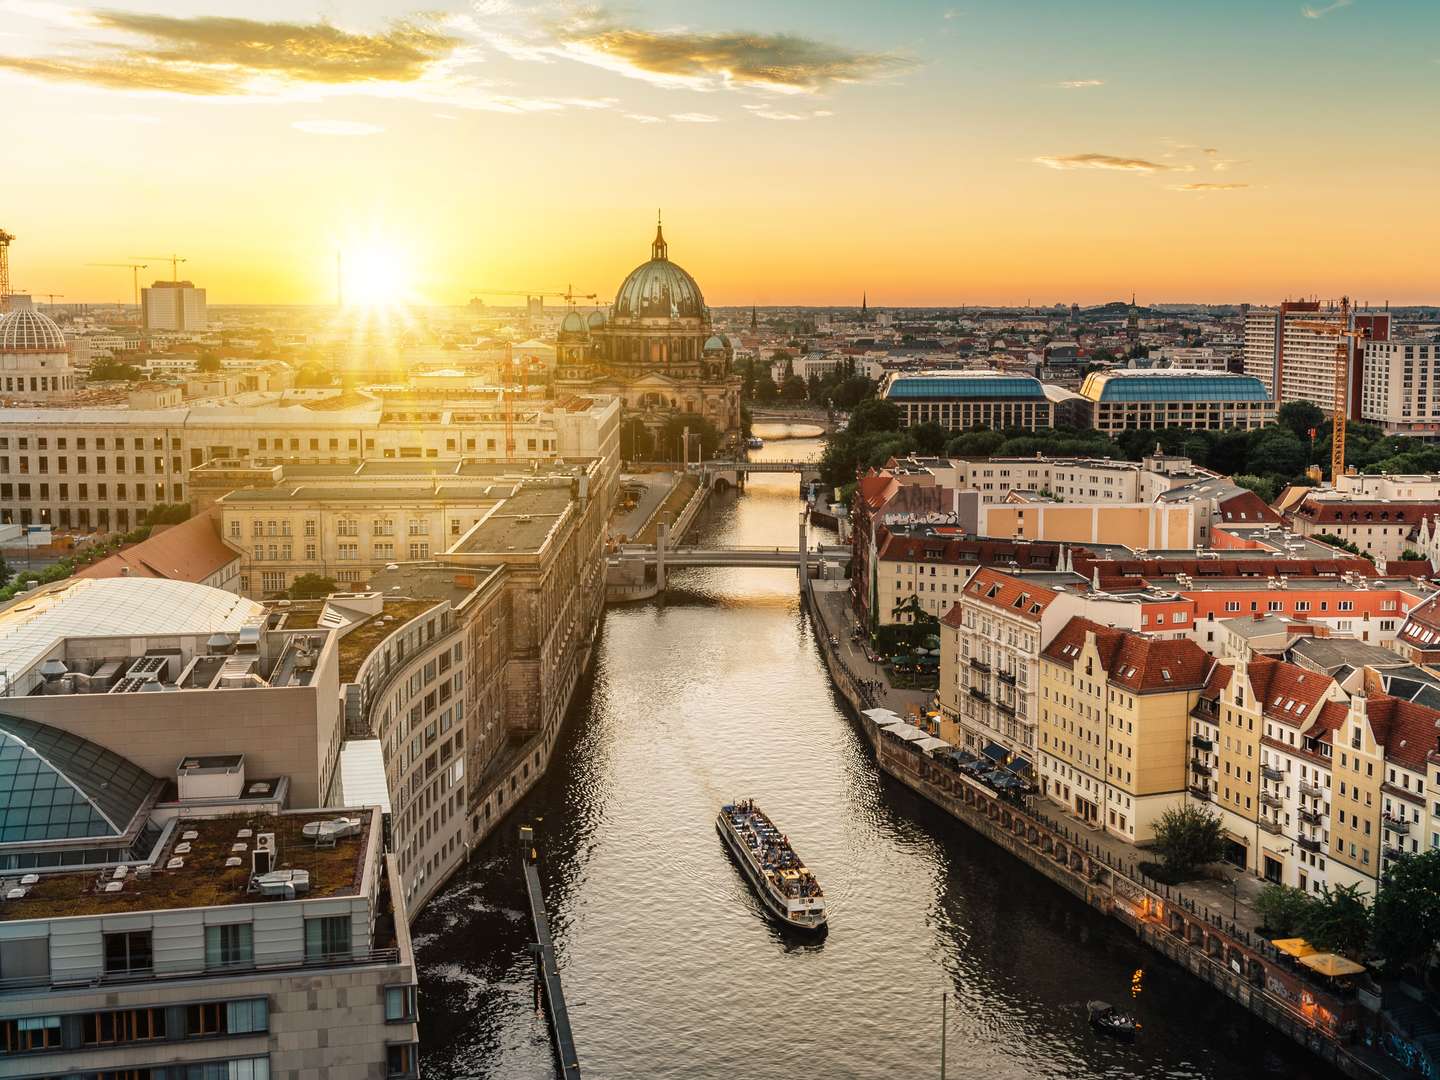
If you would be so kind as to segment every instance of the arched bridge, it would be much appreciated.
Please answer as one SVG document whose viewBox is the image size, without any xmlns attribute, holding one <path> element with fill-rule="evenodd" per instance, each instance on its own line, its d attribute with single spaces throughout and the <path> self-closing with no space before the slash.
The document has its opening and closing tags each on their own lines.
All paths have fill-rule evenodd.
<svg viewBox="0 0 1440 1080">
<path fill-rule="evenodd" d="M 648 545 L 626 545 L 608 559 L 612 565 L 640 563 L 647 568 L 662 566 L 671 569 L 685 567 L 770 567 L 796 569 L 800 564 L 801 551 L 794 548 L 772 547 L 738 547 L 706 548 L 684 547 L 664 550 Z M 807 572 L 817 572 L 823 562 L 838 567 L 849 565 L 852 549 L 843 545 L 824 545 L 804 552 Z"/>
</svg>

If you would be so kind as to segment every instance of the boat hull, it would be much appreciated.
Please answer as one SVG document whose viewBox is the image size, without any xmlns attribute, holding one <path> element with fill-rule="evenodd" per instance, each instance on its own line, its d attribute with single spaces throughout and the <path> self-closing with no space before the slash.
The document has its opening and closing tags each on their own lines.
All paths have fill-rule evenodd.
<svg viewBox="0 0 1440 1080">
<path fill-rule="evenodd" d="M 716 829 L 730 854 L 772 920 L 789 930 L 809 934 L 823 934 L 827 929 L 827 921 L 823 914 L 816 920 L 798 921 L 791 916 L 782 898 L 776 896 L 767 883 L 761 870 L 755 865 L 743 840 L 730 825 L 723 810 L 716 820 Z"/>
</svg>

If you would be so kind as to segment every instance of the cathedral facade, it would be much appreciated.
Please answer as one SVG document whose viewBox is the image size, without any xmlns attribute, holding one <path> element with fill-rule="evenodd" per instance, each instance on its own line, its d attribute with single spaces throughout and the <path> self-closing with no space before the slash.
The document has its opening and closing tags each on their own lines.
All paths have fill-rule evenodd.
<svg viewBox="0 0 1440 1080">
<path fill-rule="evenodd" d="M 668 258 L 668 247 L 658 224 L 650 259 L 630 273 L 620 287 L 608 312 L 567 313 L 556 340 L 556 393 L 608 393 L 623 399 L 625 416 L 638 419 L 654 432 L 676 414 L 697 414 L 710 421 L 723 436 L 741 431 L 741 378 L 733 372 L 733 347 L 727 338 L 715 332 L 700 288 L 690 274 Z"/>
</svg>

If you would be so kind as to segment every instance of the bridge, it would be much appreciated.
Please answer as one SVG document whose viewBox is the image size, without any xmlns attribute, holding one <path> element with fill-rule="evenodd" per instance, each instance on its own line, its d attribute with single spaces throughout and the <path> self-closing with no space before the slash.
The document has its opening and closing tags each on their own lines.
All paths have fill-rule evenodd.
<svg viewBox="0 0 1440 1080">
<path fill-rule="evenodd" d="M 771 406 L 751 410 L 751 420 L 755 423 L 793 423 L 814 425 L 827 432 L 834 429 L 838 420 L 844 414 L 836 414 L 826 409 L 801 407 L 791 408 Z"/>
</svg>

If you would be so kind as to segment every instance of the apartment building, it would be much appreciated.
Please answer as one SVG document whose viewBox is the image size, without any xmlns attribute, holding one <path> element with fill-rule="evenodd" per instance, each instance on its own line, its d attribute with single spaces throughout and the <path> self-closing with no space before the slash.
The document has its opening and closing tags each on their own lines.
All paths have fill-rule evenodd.
<svg viewBox="0 0 1440 1080">
<path fill-rule="evenodd" d="M 1093 404 L 1093 425 L 1098 430 L 1112 436 L 1124 431 L 1179 427 L 1198 430 L 1252 430 L 1275 422 L 1276 405 L 1266 386 L 1253 375 L 1158 369 L 1133 371 L 1095 371 L 1086 376 L 1079 393 Z"/>
<path fill-rule="evenodd" d="M 304 464 L 354 467 L 370 461 L 433 463 L 437 469 L 459 461 L 529 465 L 563 461 L 620 460 L 618 400 L 593 396 L 557 402 L 518 402 L 509 428 L 499 391 L 421 393 L 397 388 L 368 394 L 308 391 L 244 394 L 222 403 L 163 408 L 16 408 L 0 410 L 0 523 L 50 524 L 63 529 L 124 531 L 134 527 L 154 504 L 190 502 L 189 471 L 210 462 L 243 468 Z"/>
<path fill-rule="evenodd" d="M 1203 702 L 1192 715 L 1192 736 L 1197 752 L 1191 763 L 1191 797 L 1214 805 L 1223 820 L 1228 840 L 1227 857 L 1238 866 L 1266 879 L 1313 892 L 1351 884 L 1373 894 L 1384 869 L 1403 856 L 1440 844 L 1440 810 L 1431 799 L 1437 783 L 1435 733 L 1440 711 L 1382 692 L 1380 677 L 1372 671 L 1348 672 L 1344 682 L 1275 658 L 1257 655 L 1235 664 L 1229 680 L 1207 707 Z"/>
<path fill-rule="evenodd" d="M 1363 378 L 1361 398 L 1361 418 L 1381 425 L 1387 434 L 1433 436 L 1440 431 L 1440 342 L 1414 340 L 1387 340 L 1363 342 Z"/>
<path fill-rule="evenodd" d="M 1132 843 L 1149 839 L 1159 815 L 1183 804 L 1188 779 L 1187 758 L 1191 712 L 1216 661 L 1188 639 L 1168 640 L 1099 624 L 1077 616 L 1064 625 L 1040 654 L 1038 756 L 1041 793 L 1086 822 Z"/>
<path fill-rule="evenodd" d="M 1257 378 L 1278 406 L 1293 401 L 1309 401 L 1327 410 L 1333 407 L 1337 364 L 1337 345 L 1345 348 L 1346 389 L 1349 415 L 1362 416 L 1361 394 L 1365 351 L 1362 343 L 1302 325 L 1309 323 L 1329 324 L 1341 329 L 1341 317 L 1338 309 L 1323 306 L 1317 301 L 1286 301 L 1277 308 L 1254 308 L 1245 313 L 1243 354 L 1245 374 Z M 1371 341 L 1386 341 L 1390 335 L 1389 313 L 1351 312 L 1347 329 L 1362 330 Z"/>
<path fill-rule="evenodd" d="M 141 289 L 141 305 L 142 325 L 146 331 L 200 332 L 208 329 L 208 315 L 205 289 L 196 287 L 188 280 L 156 281 L 149 287 Z"/>
<path fill-rule="evenodd" d="M 1307 495 L 1291 511 L 1291 526 L 1295 533 L 1303 537 L 1334 536 L 1379 559 L 1398 560 L 1405 550 L 1412 547 L 1411 539 L 1425 520 L 1440 516 L 1440 500 L 1354 497 L 1328 489 L 1321 489 Z"/>
<path fill-rule="evenodd" d="M 979 492 L 982 505 L 1002 503 L 1015 491 L 1028 491 L 1075 503 L 1149 503 L 1162 493 L 1212 475 L 1193 466 L 1187 457 L 1156 454 L 1137 462 L 1107 459 L 1033 457 L 1029 458 L 961 458 L 948 461 L 949 473 L 936 473 L 954 487 Z"/>
<path fill-rule="evenodd" d="M 953 530 L 920 528 L 904 531 L 882 528 L 872 574 L 867 579 L 872 588 L 867 596 L 855 593 L 862 617 L 872 628 L 884 625 L 913 623 L 921 615 L 938 619 L 947 613 L 958 599 L 971 574 L 980 566 L 1015 567 L 1030 570 L 1059 570 L 1063 559 L 1063 545 L 1044 543 L 1016 543 L 1004 540 L 972 539 L 953 536 Z"/>
</svg>

